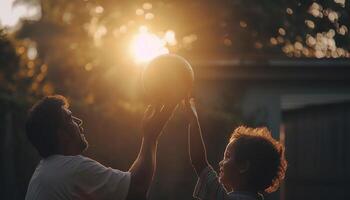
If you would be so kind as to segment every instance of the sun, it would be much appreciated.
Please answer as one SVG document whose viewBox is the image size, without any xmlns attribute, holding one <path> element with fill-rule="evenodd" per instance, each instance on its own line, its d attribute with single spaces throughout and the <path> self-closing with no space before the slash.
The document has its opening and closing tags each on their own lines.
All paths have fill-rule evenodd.
<svg viewBox="0 0 350 200">
<path fill-rule="evenodd" d="M 138 33 L 133 39 L 130 47 L 131 53 L 137 63 L 145 63 L 160 55 L 169 53 L 168 47 L 167 49 L 166 47 L 166 41 L 162 40 L 161 38 L 154 34 L 149 32 L 146 26 L 141 26 Z"/>
</svg>

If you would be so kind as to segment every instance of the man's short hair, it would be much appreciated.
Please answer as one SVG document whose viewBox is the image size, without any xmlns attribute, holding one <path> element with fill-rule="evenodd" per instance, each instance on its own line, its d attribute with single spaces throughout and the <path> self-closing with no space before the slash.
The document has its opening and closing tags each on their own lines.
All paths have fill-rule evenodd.
<svg viewBox="0 0 350 200">
<path fill-rule="evenodd" d="M 234 155 L 236 162 L 249 161 L 250 165 L 247 174 L 248 184 L 260 192 L 265 192 L 270 193 L 276 191 L 284 178 L 287 166 L 287 162 L 284 156 L 284 146 L 274 139 L 272 138 L 271 134 L 267 128 L 250 128 L 241 126 L 235 129 L 230 139 L 230 142 L 234 142 L 233 147 Z"/>
<path fill-rule="evenodd" d="M 67 107 L 68 109 L 69 105 L 66 98 L 60 95 L 54 95 L 45 97 L 36 103 L 29 111 L 26 123 L 26 133 L 29 140 L 37 150 L 41 156 L 45 158 L 56 153 L 58 149 L 57 138 L 57 130 L 62 126 L 63 120 L 63 116 L 62 107 Z"/>
</svg>

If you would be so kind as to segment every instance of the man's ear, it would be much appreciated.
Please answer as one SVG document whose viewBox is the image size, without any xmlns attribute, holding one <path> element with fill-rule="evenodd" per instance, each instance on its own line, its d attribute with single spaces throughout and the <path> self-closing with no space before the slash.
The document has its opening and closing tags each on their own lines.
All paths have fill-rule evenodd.
<svg viewBox="0 0 350 200">
<path fill-rule="evenodd" d="M 250 162 L 248 161 L 243 161 L 239 166 L 239 173 L 242 174 L 248 171 L 250 167 Z"/>
</svg>

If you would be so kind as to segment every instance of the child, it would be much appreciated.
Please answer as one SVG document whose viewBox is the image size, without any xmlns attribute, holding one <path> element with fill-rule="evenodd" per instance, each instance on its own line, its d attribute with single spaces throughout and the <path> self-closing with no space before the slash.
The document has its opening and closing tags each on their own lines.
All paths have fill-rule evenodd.
<svg viewBox="0 0 350 200">
<path fill-rule="evenodd" d="M 207 161 L 206 149 L 202 137 L 201 130 L 195 106 L 194 99 L 184 101 L 184 107 L 187 118 L 189 122 L 189 144 L 190 158 L 193 166 L 199 178 L 193 195 L 196 198 L 204 200 L 254 200 L 263 199 L 262 192 L 270 193 L 276 191 L 284 177 L 287 165 L 284 155 L 284 146 L 272 138 L 270 132 L 265 128 L 249 128 L 241 126 L 235 129 L 230 139 L 225 151 L 223 160 L 219 163 L 220 169 L 219 177 Z"/>
</svg>

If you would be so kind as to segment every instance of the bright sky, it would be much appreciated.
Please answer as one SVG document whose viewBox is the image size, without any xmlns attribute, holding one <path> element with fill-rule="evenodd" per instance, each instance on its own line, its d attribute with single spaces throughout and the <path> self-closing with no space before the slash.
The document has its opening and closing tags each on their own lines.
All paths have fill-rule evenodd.
<svg viewBox="0 0 350 200">
<path fill-rule="evenodd" d="M 40 7 L 39 5 L 37 6 L 21 4 L 17 5 L 14 8 L 12 5 L 15 0 L 0 0 L 0 27 L 13 27 L 18 24 L 19 20 L 22 18 L 29 18 L 34 20 L 40 18 Z"/>
</svg>

